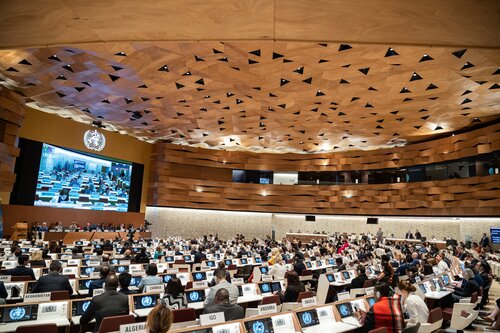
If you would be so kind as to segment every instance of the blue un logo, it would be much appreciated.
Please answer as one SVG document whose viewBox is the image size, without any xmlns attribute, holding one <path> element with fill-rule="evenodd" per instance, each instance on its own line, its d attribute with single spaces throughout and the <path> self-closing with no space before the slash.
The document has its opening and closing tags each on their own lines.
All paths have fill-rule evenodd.
<svg viewBox="0 0 500 333">
<path fill-rule="evenodd" d="M 195 277 L 197 281 L 198 280 L 202 280 L 203 279 L 203 275 L 200 273 L 196 273 Z"/>
<path fill-rule="evenodd" d="M 16 307 L 16 308 L 11 309 L 9 313 L 11 319 L 14 320 L 18 320 L 22 319 L 25 315 L 26 314 L 26 310 L 24 308 L 20 307 Z"/>
<path fill-rule="evenodd" d="M 152 297 L 148 296 L 146 296 L 141 299 L 141 304 L 145 307 L 146 307 L 150 306 L 153 302 Z"/>
<path fill-rule="evenodd" d="M 340 311 L 342 316 L 347 316 L 349 315 L 349 311 L 347 307 L 347 305 L 343 304 L 345 305 L 341 305 L 340 307 Z"/>
<path fill-rule="evenodd" d="M 262 286 L 262 290 L 265 292 L 269 292 L 270 290 L 269 285 L 267 284 L 263 284 Z"/>
<path fill-rule="evenodd" d="M 82 308 L 84 312 L 86 311 L 90 304 L 90 301 L 87 301 L 83 303 Z"/>
<path fill-rule="evenodd" d="M 264 333 L 265 331 L 265 327 L 262 321 L 257 321 L 253 323 L 252 328 L 254 333 Z"/>
<path fill-rule="evenodd" d="M 312 320 L 312 317 L 310 313 L 308 312 L 304 312 L 302 315 L 302 320 L 305 325 L 307 325 L 311 324 Z"/>
<path fill-rule="evenodd" d="M 195 292 L 189 294 L 191 295 L 189 296 L 191 301 L 195 302 L 199 300 L 199 294 Z"/>
</svg>

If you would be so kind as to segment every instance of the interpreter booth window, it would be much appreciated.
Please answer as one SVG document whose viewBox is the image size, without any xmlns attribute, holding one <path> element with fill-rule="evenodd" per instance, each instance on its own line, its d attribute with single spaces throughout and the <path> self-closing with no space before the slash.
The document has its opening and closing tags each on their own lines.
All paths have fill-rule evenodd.
<svg viewBox="0 0 500 333">
<path fill-rule="evenodd" d="M 273 171 L 251 170 L 233 170 L 232 178 L 234 182 L 244 183 L 263 184 L 273 184 Z"/>
<path fill-rule="evenodd" d="M 273 179 L 273 184 L 282 185 L 293 185 L 298 184 L 298 172 L 274 172 Z"/>
</svg>

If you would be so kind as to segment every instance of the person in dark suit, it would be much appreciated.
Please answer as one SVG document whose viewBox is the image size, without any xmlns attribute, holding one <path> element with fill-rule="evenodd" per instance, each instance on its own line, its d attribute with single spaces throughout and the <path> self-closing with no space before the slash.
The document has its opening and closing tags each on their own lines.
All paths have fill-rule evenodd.
<svg viewBox="0 0 500 333">
<path fill-rule="evenodd" d="M 134 291 L 129 289 L 130 283 L 131 283 L 132 275 L 126 272 L 122 273 L 118 276 L 120 288 L 119 292 L 124 294 L 127 295 L 137 293 Z"/>
<path fill-rule="evenodd" d="M 366 270 L 365 266 L 361 265 L 358 265 L 357 268 L 357 272 L 358 276 L 351 280 L 351 288 L 355 289 L 356 288 L 364 288 L 364 282 L 369 279 L 368 278 L 366 274 Z"/>
<path fill-rule="evenodd" d="M 127 315 L 129 312 L 129 301 L 127 295 L 117 292 L 118 284 L 118 277 L 114 274 L 109 274 L 105 280 L 105 291 L 104 293 L 93 298 L 88 307 L 80 319 L 80 324 L 82 328 L 88 324 L 91 320 L 95 318 L 94 332 L 98 332 L 101 322 L 104 318 L 121 315 Z"/>
<path fill-rule="evenodd" d="M 54 291 L 62 291 L 67 290 L 71 297 L 73 290 L 69 282 L 68 276 L 61 275 L 62 269 L 62 265 L 60 261 L 55 260 L 51 262 L 49 270 L 50 270 L 49 274 L 42 276 L 38 281 L 33 291 L 33 293 L 49 292 Z"/>
<path fill-rule="evenodd" d="M 414 238 L 412 233 L 410 232 L 412 231 L 408 231 L 405 236 L 405 239 L 412 239 Z"/>
<path fill-rule="evenodd" d="M 101 265 L 99 271 L 100 275 L 100 279 L 92 281 L 89 285 L 89 296 L 93 296 L 93 290 L 102 288 L 105 281 L 110 272 L 110 267 L 106 265 Z"/>
<path fill-rule="evenodd" d="M 8 296 L 8 294 L 4 284 L 4 282 L 0 281 L 0 304 L 5 304 L 5 301 Z"/>
<path fill-rule="evenodd" d="M 205 251 L 205 247 L 203 245 L 199 245 L 198 249 L 194 253 L 194 263 L 200 263 L 207 258 L 204 252 Z"/>
<path fill-rule="evenodd" d="M 18 266 L 12 269 L 4 271 L 2 275 L 21 276 L 29 276 L 31 280 L 36 280 L 33 269 L 26 267 L 28 263 L 29 259 L 29 257 L 25 255 L 20 255 L 18 258 Z"/>
<path fill-rule="evenodd" d="M 489 238 L 486 233 L 483 233 L 483 235 L 480 241 L 480 243 L 481 247 L 485 247 L 489 245 L 490 241 Z"/>
<path fill-rule="evenodd" d="M 337 271 L 342 271 L 346 270 L 346 267 L 344 263 L 343 264 L 343 260 L 342 257 L 338 257 L 335 259 Z"/>
<path fill-rule="evenodd" d="M 229 293 L 227 289 L 222 288 L 217 291 L 215 295 L 214 304 L 210 305 L 206 305 L 204 309 L 204 314 L 208 314 L 212 313 L 223 312 L 226 321 L 229 321 L 243 319 L 245 315 L 244 313 L 244 309 L 240 306 L 236 304 L 231 304 L 229 301 Z"/>
<path fill-rule="evenodd" d="M 415 238 L 417 239 L 421 239 L 422 237 L 422 236 L 419 230 L 417 229 L 415 233 Z"/>
</svg>

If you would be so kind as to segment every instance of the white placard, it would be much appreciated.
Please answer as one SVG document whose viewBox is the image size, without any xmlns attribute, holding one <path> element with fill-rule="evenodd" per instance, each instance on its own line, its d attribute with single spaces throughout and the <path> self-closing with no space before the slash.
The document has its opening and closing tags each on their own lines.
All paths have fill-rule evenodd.
<svg viewBox="0 0 500 333">
<path fill-rule="evenodd" d="M 199 320 L 200 318 L 200 324 L 201 326 L 210 325 L 221 323 L 225 323 L 225 319 L 224 312 L 219 312 L 215 313 L 200 315 Z"/>
<path fill-rule="evenodd" d="M 88 262 L 88 266 L 99 266 L 102 264 L 98 261 L 92 261 L 92 260 Z"/>
<path fill-rule="evenodd" d="M 312 297 L 308 298 L 302 299 L 302 307 L 308 307 L 315 306 L 317 305 L 317 301 L 316 297 Z"/>
<path fill-rule="evenodd" d="M 320 322 L 324 320 L 334 320 L 335 322 L 333 311 L 331 306 L 323 306 L 325 307 L 320 307 L 316 309 Z"/>
<path fill-rule="evenodd" d="M 272 276 L 267 274 L 263 274 L 261 278 L 263 282 L 271 282 L 273 281 L 273 277 Z"/>
<path fill-rule="evenodd" d="M 232 284 L 236 285 L 240 285 L 244 284 L 244 279 L 242 278 L 232 278 L 231 281 Z"/>
<path fill-rule="evenodd" d="M 162 284 L 157 284 L 155 285 L 145 285 L 144 292 L 147 293 L 158 292 L 163 293 L 164 291 L 164 285 Z"/>
<path fill-rule="evenodd" d="M 280 331 L 283 331 L 288 332 L 288 329 L 293 329 L 292 333 L 293 332 L 295 332 L 294 327 L 292 314 L 290 313 L 286 313 L 288 314 L 278 315 L 271 317 L 273 326 L 275 330 L 276 333 Z"/>
<path fill-rule="evenodd" d="M 130 265 L 131 261 L 130 263 L 130 260 L 121 260 L 119 261 L 120 265 Z"/>
<path fill-rule="evenodd" d="M 130 324 L 120 325 L 120 333 L 147 333 L 146 327 L 146 323 L 144 322 L 140 322 L 142 323 L 136 323 Z"/>
<path fill-rule="evenodd" d="M 105 289 L 104 291 L 104 286 L 103 284 L 103 288 L 93 289 L 93 293 L 92 296 L 97 296 L 103 293 L 104 293 Z"/>
<path fill-rule="evenodd" d="M 9 275 L 4 275 L 0 276 L 0 281 L 5 282 L 10 282 L 11 280 L 11 276 Z"/>
<path fill-rule="evenodd" d="M 240 333 L 240 323 L 238 322 L 234 323 L 233 323 L 212 327 L 212 332 L 215 333 Z"/>
<path fill-rule="evenodd" d="M 91 278 L 98 278 L 96 279 L 100 278 L 100 272 L 94 272 L 96 271 L 90 273 L 90 275 Z"/>
<path fill-rule="evenodd" d="M 338 294 L 337 292 L 338 301 L 341 301 L 350 299 L 350 293 L 348 292 L 339 292 Z"/>
<path fill-rule="evenodd" d="M 274 303 L 270 303 L 272 304 L 268 304 L 260 305 L 258 307 L 258 315 L 264 315 L 277 313 L 277 305 Z"/>
<path fill-rule="evenodd" d="M 374 287 L 367 287 L 369 288 L 365 288 L 365 291 L 366 295 L 373 295 L 374 293 Z"/>
<path fill-rule="evenodd" d="M 420 276 L 415 276 L 415 280 L 417 283 L 421 281 L 421 280 Z"/>
<path fill-rule="evenodd" d="M 326 269 L 326 273 L 333 273 L 334 271 L 332 267 L 330 267 Z"/>
<path fill-rule="evenodd" d="M 81 264 L 81 260 L 79 259 L 71 259 L 69 260 L 68 261 L 68 266 L 80 266 Z"/>
<path fill-rule="evenodd" d="M 251 296 L 256 295 L 256 285 L 254 284 L 246 284 L 242 286 L 243 295 L 246 296 Z"/>
<path fill-rule="evenodd" d="M 211 270 L 211 267 L 209 266 L 202 266 L 201 269 L 201 271 L 207 271 Z"/>
<path fill-rule="evenodd" d="M 199 289 L 204 288 L 202 289 L 208 288 L 208 282 L 206 281 L 194 281 L 193 284 L 193 288 Z"/>
<path fill-rule="evenodd" d="M 24 302 L 46 302 L 50 301 L 51 294 L 50 292 L 46 292 L 44 293 L 39 293 L 25 294 L 24 297 Z"/>
</svg>

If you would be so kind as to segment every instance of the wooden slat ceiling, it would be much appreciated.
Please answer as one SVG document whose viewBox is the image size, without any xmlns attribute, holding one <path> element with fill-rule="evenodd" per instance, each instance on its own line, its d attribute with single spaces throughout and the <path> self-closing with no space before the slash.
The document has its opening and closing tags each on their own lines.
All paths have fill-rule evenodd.
<svg viewBox="0 0 500 333">
<path fill-rule="evenodd" d="M 266 152 L 295 152 L 308 153 L 357 149 L 365 150 L 413 142 L 461 129 L 477 122 L 491 121 L 500 115 L 500 52 L 496 49 L 451 47 L 436 47 L 315 42 L 246 41 L 220 42 L 198 42 L 110 43 L 0 50 L 0 83 L 23 93 L 29 100 L 29 106 L 88 123 L 98 119 L 110 128 L 153 142 L 159 140 L 198 147 Z"/>
</svg>

